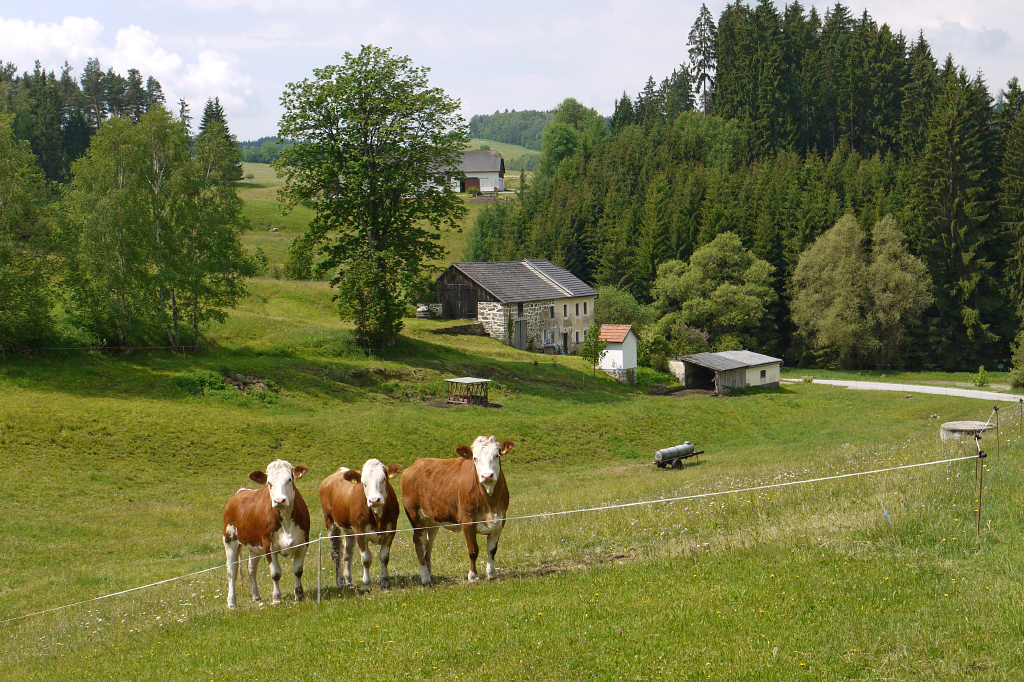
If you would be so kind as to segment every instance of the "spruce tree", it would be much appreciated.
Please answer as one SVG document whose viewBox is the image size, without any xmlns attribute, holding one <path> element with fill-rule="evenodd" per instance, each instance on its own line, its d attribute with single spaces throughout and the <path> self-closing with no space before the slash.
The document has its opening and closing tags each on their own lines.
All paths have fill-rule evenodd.
<svg viewBox="0 0 1024 682">
<path fill-rule="evenodd" d="M 903 154 L 915 159 L 920 155 L 927 138 L 928 126 L 940 89 L 940 85 L 936 69 L 937 65 L 922 31 L 910 49 L 907 81 L 903 88 L 902 113 L 899 125 L 898 142 Z"/>
<path fill-rule="evenodd" d="M 216 121 L 226 127 L 227 121 L 225 112 L 218 97 L 208 99 L 204 107 L 198 131 L 200 135 L 208 130 L 213 122 Z"/>
<path fill-rule="evenodd" d="M 1010 248 L 1006 269 L 1007 284 L 1015 306 L 1018 319 L 1024 319 L 1024 117 L 1017 116 L 1004 136 L 1005 144 L 1002 166 L 1002 176 L 1000 197 L 1000 215 Z"/>
<path fill-rule="evenodd" d="M 616 131 L 626 126 L 634 124 L 635 118 L 635 114 L 633 104 L 628 94 L 624 91 L 622 97 L 615 102 L 615 107 L 610 124 L 613 131 Z"/>
<path fill-rule="evenodd" d="M 991 225 L 993 182 L 987 147 L 989 111 L 978 111 L 984 106 L 964 71 L 951 66 L 951 60 L 946 60 L 944 88 L 930 121 L 927 141 L 920 160 L 915 188 L 915 206 L 918 218 L 918 248 L 925 259 L 936 285 L 936 315 L 931 333 L 934 354 L 947 368 L 957 368 L 969 358 L 975 357 L 996 338 L 991 330 L 990 303 L 985 298 L 993 263 L 985 257 L 987 242 L 992 238 Z"/>
<path fill-rule="evenodd" d="M 635 242 L 631 292 L 637 299 L 645 302 L 651 300 L 651 288 L 657 274 L 657 267 L 671 256 L 670 225 L 666 208 L 668 199 L 669 185 L 664 175 L 660 174 L 648 186 L 641 213 L 641 220 Z"/>
<path fill-rule="evenodd" d="M 238 150 L 234 155 L 235 159 L 233 163 L 223 168 L 222 173 L 225 181 L 242 179 L 243 175 L 241 161 L 241 153 L 234 135 L 229 130 L 224 110 L 219 101 L 219 96 L 206 101 L 200 124 L 197 139 L 200 139 L 211 134 L 221 135 L 227 143 Z"/>
<path fill-rule="evenodd" d="M 718 31 L 713 17 L 706 4 L 702 4 L 701 9 L 697 18 L 694 23 L 688 36 L 688 53 L 693 70 L 693 74 L 702 110 L 705 115 L 710 114 L 717 67 L 717 57 L 716 46 L 718 38 Z"/>
</svg>

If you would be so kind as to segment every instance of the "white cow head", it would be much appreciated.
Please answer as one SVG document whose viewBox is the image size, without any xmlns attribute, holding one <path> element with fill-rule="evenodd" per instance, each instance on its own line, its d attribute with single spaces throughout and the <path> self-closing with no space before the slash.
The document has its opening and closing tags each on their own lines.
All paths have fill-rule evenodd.
<svg viewBox="0 0 1024 682">
<path fill-rule="evenodd" d="M 369 459 L 363 466 L 362 471 L 346 470 L 342 476 L 346 480 L 362 484 L 366 501 L 375 516 L 379 518 L 387 501 L 388 491 L 386 481 L 401 473 L 404 467 L 396 463 L 386 467 L 383 463 L 376 459 Z"/>
<path fill-rule="evenodd" d="M 276 508 L 293 506 L 295 491 L 294 482 L 300 478 L 309 470 L 305 465 L 293 466 L 285 460 L 276 460 L 268 465 L 266 473 L 262 471 L 254 471 L 250 473 L 249 478 L 260 485 L 268 484 L 272 506 Z"/>
<path fill-rule="evenodd" d="M 474 442 L 471 449 L 466 446 L 460 446 L 455 450 L 461 457 L 473 460 L 479 482 L 485 489 L 488 495 L 493 494 L 494 488 L 500 476 L 500 457 L 514 447 L 513 441 L 507 440 L 499 444 L 494 435 L 478 437 Z"/>
</svg>

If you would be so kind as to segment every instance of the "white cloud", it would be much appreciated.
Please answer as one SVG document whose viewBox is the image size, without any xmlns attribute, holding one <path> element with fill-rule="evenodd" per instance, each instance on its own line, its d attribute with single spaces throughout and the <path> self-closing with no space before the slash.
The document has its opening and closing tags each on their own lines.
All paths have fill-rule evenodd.
<svg viewBox="0 0 1024 682">
<path fill-rule="evenodd" d="M 37 59 L 44 63 L 61 62 L 66 59 L 73 62 L 82 61 L 90 56 L 98 43 L 104 28 L 98 21 L 92 18 L 66 17 L 61 24 L 47 24 L 0 17 L 0 45 L 3 51 L 2 58 L 26 68 Z"/>
<path fill-rule="evenodd" d="M 185 74 L 180 80 L 181 86 L 188 91 L 200 94 L 199 100 L 203 101 L 210 96 L 219 96 L 227 108 L 244 114 L 250 110 L 253 93 L 251 88 L 252 78 L 241 71 L 241 60 L 234 55 L 213 50 L 206 50 L 198 54 L 196 61 L 187 65 Z"/>
<path fill-rule="evenodd" d="M 68 16 L 60 23 L 38 23 L 0 17 L 0 58 L 14 63 L 24 71 L 38 59 L 46 69 L 58 70 L 65 60 L 80 72 L 87 58 L 96 57 L 104 68 L 112 67 L 121 74 L 134 67 L 146 77 L 152 76 L 161 82 L 170 106 L 182 96 L 190 102 L 194 111 L 199 110 L 208 98 L 219 97 L 232 114 L 245 114 L 260 109 L 251 87 L 252 79 L 245 71 L 245 66 L 239 57 L 229 52 L 204 49 L 189 58 L 163 47 L 159 36 L 135 24 L 117 30 L 112 44 L 104 38 L 105 28 L 97 19 Z"/>
<path fill-rule="evenodd" d="M 112 66 L 119 71 L 125 71 L 129 68 L 136 68 L 146 74 L 153 75 L 159 79 L 172 77 L 181 68 L 183 60 L 178 54 L 170 53 L 159 47 L 155 35 L 134 24 L 125 29 L 118 30 L 115 45 L 109 56 Z"/>
</svg>

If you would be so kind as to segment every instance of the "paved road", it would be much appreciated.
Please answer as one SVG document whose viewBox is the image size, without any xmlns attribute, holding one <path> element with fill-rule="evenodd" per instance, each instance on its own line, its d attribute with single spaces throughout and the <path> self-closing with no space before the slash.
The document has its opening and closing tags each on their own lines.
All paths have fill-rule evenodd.
<svg viewBox="0 0 1024 682">
<path fill-rule="evenodd" d="M 863 381 L 834 380 L 814 378 L 814 383 L 844 387 L 855 390 L 873 390 L 933 394 L 980 399 L 985 400 L 1018 403 L 1024 396 L 988 391 L 950 387 Z M 783 383 L 800 383 L 800 380 L 783 380 Z"/>
</svg>

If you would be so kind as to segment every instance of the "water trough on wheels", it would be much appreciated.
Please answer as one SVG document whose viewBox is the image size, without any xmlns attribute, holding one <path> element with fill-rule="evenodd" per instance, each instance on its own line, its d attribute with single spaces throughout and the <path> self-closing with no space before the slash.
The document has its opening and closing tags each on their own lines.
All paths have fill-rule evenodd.
<svg viewBox="0 0 1024 682">
<path fill-rule="evenodd" d="M 694 456 L 699 464 L 699 455 L 704 454 L 704 450 L 696 450 L 694 445 L 686 440 L 683 444 L 659 450 L 655 452 L 654 464 L 659 468 L 663 468 L 670 467 L 678 469 L 682 468 L 684 460 Z"/>
</svg>

